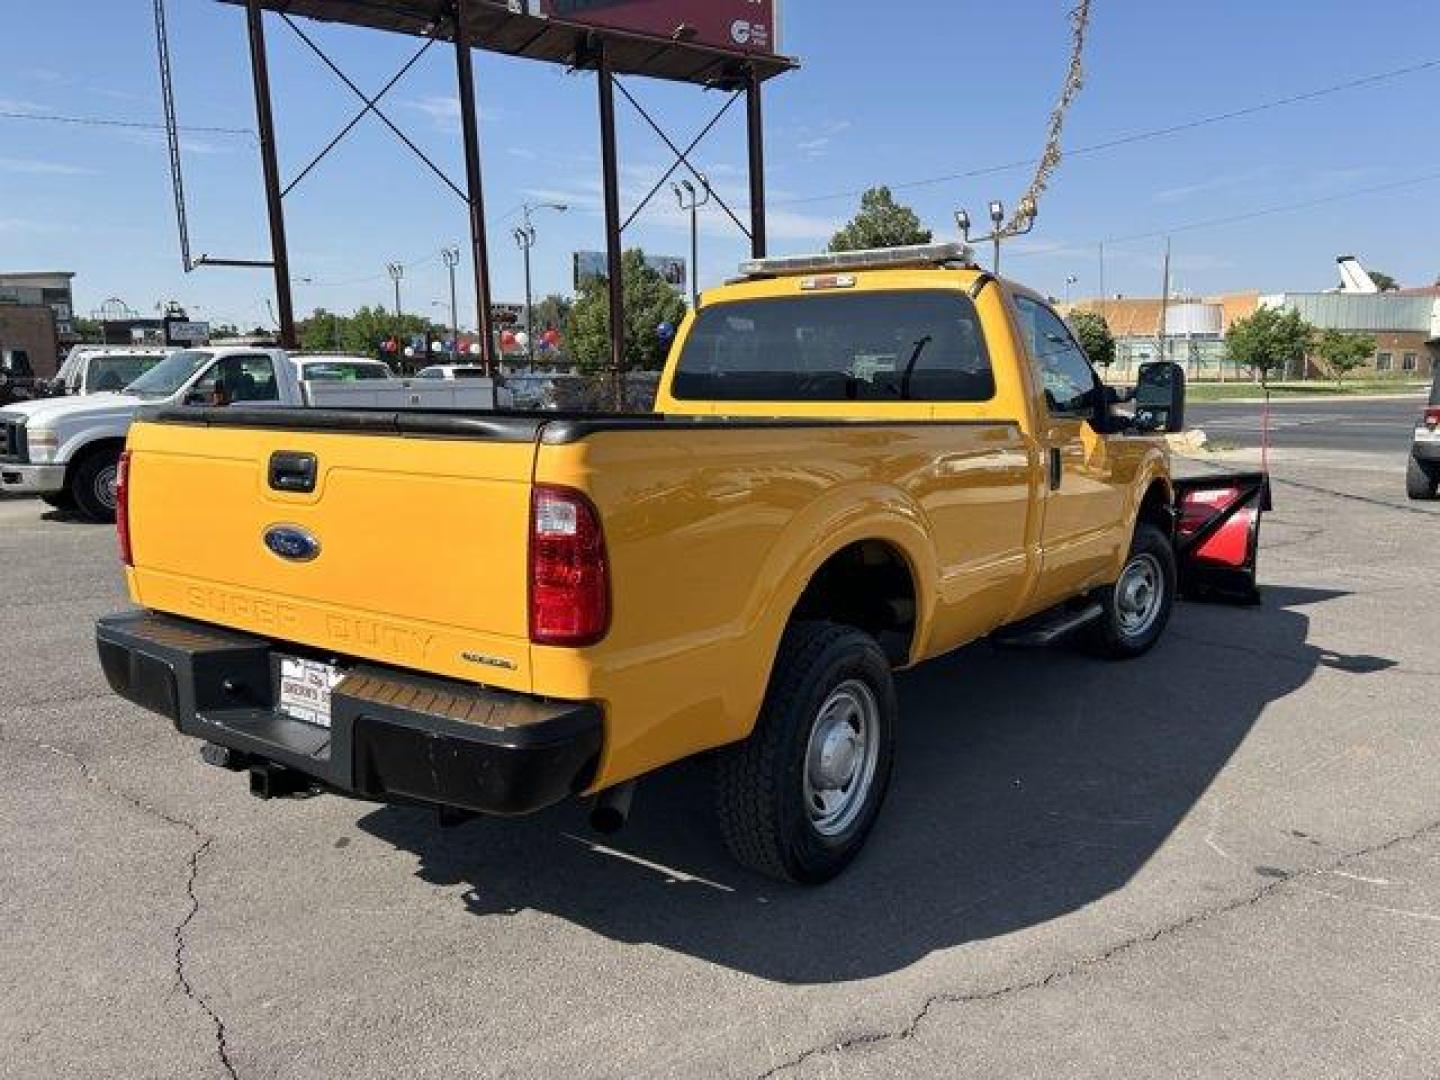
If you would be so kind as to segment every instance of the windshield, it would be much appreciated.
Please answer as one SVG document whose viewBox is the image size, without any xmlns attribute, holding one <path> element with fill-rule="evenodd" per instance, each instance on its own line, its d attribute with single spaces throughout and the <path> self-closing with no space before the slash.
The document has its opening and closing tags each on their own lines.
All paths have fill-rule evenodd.
<svg viewBox="0 0 1440 1080">
<path fill-rule="evenodd" d="M 95 391 L 118 391 L 128 386 L 160 363 L 163 357 L 159 355 L 102 355 L 91 357 L 89 368 L 89 387 Z"/>
<path fill-rule="evenodd" d="M 381 380 L 391 378 L 390 370 L 384 364 L 349 361 L 325 361 L 301 364 L 301 378 L 306 381 L 336 381 Z"/>
<path fill-rule="evenodd" d="M 958 290 L 850 293 L 723 303 L 702 309 L 686 339 L 671 388 L 675 398 L 695 400 L 776 401 L 911 400 L 969 402 L 988 401 L 995 393 L 994 378 L 972 301 Z"/>
<path fill-rule="evenodd" d="M 213 354 L 202 350 L 187 350 L 176 353 L 159 363 L 137 379 L 126 388 L 129 393 L 148 398 L 164 398 L 172 396 L 198 371 L 212 360 Z"/>
</svg>

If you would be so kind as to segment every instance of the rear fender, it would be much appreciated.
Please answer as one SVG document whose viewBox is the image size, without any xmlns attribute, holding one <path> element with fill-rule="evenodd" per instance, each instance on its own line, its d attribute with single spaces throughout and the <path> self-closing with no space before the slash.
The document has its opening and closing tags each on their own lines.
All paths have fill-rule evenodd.
<svg viewBox="0 0 1440 1080">
<path fill-rule="evenodd" d="M 1189 599 L 1209 599 L 1242 604 L 1257 604 L 1261 600 L 1256 576 L 1261 515 L 1272 508 L 1269 479 L 1264 473 L 1235 473 L 1173 480 L 1176 525 L 1175 544 L 1181 594 Z"/>
</svg>

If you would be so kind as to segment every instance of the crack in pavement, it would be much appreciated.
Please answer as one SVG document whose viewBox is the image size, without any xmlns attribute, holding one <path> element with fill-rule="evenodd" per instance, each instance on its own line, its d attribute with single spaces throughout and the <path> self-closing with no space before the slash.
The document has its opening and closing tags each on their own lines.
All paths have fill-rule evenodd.
<svg viewBox="0 0 1440 1080">
<path fill-rule="evenodd" d="M 69 761 L 87 782 L 141 812 L 189 833 L 198 843 L 188 856 L 185 888 L 190 908 L 172 930 L 174 944 L 173 963 L 175 981 L 186 997 L 202 1010 L 213 1026 L 218 1060 L 231 1080 L 239 1080 L 239 1074 L 229 1055 L 227 1025 L 205 995 L 194 986 L 189 976 L 187 929 L 202 907 L 196 888 L 201 862 L 217 839 L 187 820 L 177 817 L 106 781 L 78 754 L 42 741 L 20 736 L 19 739 L 41 750 Z"/>
<path fill-rule="evenodd" d="M 1138 948 L 1175 935 L 1224 915 L 1258 904 L 1289 884 L 1306 878 L 1333 873 L 1352 862 L 1440 832 L 1440 819 L 1408 833 L 1362 848 L 1343 853 L 1326 864 L 1290 872 L 1284 872 L 1257 890 L 1223 905 L 1201 910 L 1150 932 L 1126 938 L 1097 954 L 1081 958 L 1047 973 L 985 991 L 962 993 L 940 993 L 928 996 L 906 1024 L 896 1030 L 864 1032 L 807 1049 L 759 1074 L 756 1080 L 767 1080 L 813 1060 L 883 1044 L 903 1042 L 914 1038 L 920 1027 L 937 1007 L 945 1005 L 965 1005 L 997 1001 L 1029 991 L 1043 989 L 1090 971 Z"/>
</svg>

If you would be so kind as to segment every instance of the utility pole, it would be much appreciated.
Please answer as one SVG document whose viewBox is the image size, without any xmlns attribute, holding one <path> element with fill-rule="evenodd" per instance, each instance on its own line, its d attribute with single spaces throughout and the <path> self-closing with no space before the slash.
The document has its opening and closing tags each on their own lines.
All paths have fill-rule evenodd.
<svg viewBox="0 0 1440 1080">
<path fill-rule="evenodd" d="M 397 262 L 387 263 L 387 271 L 394 285 L 395 303 L 395 316 L 398 324 L 402 317 L 401 302 L 401 284 L 404 274 L 404 264 Z"/>
<path fill-rule="evenodd" d="M 523 254 L 525 285 L 525 324 L 527 367 L 533 371 L 535 363 L 535 335 L 533 323 L 533 296 L 530 252 L 537 241 L 537 233 L 532 221 L 532 211 L 548 208 L 562 214 L 568 210 L 568 204 L 557 203 L 527 204 L 521 206 L 523 224 L 515 229 L 512 234 Z"/>
<path fill-rule="evenodd" d="M 456 269 L 460 260 L 460 251 L 458 247 L 448 247 L 442 250 L 442 258 L 447 268 L 449 277 L 450 301 L 451 348 L 452 360 L 458 360 L 458 324 L 456 292 Z"/>
<path fill-rule="evenodd" d="M 1171 254 L 1170 241 L 1167 237 L 1163 267 L 1163 281 L 1159 323 L 1157 335 L 1158 359 L 1162 361 L 1168 360 L 1167 349 L 1167 324 L 1170 288 L 1170 258 Z"/>
<path fill-rule="evenodd" d="M 687 179 L 671 186 L 683 211 L 688 210 L 690 214 L 691 236 L 690 288 L 692 309 L 698 309 L 698 209 L 709 202 L 712 194 L 708 179 L 703 174 L 700 178 L 705 197 L 700 199 L 696 187 Z"/>
</svg>

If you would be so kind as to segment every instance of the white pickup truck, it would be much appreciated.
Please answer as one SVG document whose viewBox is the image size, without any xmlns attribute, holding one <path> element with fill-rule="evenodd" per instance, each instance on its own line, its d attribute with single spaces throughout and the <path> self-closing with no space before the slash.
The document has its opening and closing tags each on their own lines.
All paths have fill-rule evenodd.
<svg viewBox="0 0 1440 1080">
<path fill-rule="evenodd" d="M 173 350 L 164 346 L 121 346 L 85 344 L 72 347 L 50 386 L 50 396 L 81 396 L 99 392 L 120 391 L 162 361 Z"/>
<path fill-rule="evenodd" d="M 115 484 L 118 461 L 130 425 L 141 407 L 149 405 L 188 405 L 245 408 L 296 407 L 369 410 L 406 409 L 488 411 L 513 405 L 509 391 L 490 378 L 457 382 L 321 377 L 303 381 L 300 373 L 313 358 L 291 357 L 283 350 L 238 346 L 176 351 L 119 392 L 28 401 L 0 408 L 0 492 L 38 495 L 51 505 L 96 521 L 113 521 L 116 505 Z M 330 367 L 348 358 L 323 358 Z"/>
</svg>

